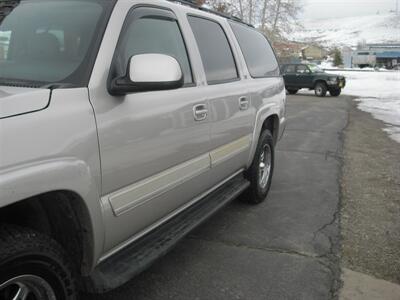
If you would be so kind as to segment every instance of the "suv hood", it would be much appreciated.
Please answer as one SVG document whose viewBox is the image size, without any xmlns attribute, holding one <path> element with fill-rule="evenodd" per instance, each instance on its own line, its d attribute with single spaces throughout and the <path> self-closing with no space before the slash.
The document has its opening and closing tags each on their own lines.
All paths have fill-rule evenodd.
<svg viewBox="0 0 400 300">
<path fill-rule="evenodd" d="M 49 105 L 51 89 L 24 88 L 20 87 L 14 87 L 0 86 L 0 119 L 11 117 L 19 115 L 33 112 L 44 109 Z"/>
<path fill-rule="evenodd" d="M 334 77 L 340 79 L 344 79 L 345 77 L 341 75 L 330 73 L 324 72 L 326 73 L 322 73 L 325 75 L 329 77 Z"/>
</svg>

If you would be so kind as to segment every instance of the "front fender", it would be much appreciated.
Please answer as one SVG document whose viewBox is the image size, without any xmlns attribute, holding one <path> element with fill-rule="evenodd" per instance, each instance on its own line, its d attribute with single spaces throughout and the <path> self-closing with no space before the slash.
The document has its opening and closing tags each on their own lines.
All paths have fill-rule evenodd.
<svg viewBox="0 0 400 300">
<path fill-rule="evenodd" d="M 313 87 L 315 87 L 315 86 L 318 81 L 322 81 L 326 83 L 327 81 L 327 77 L 323 76 L 318 76 L 314 78 L 313 83 Z"/>
<path fill-rule="evenodd" d="M 0 175 L 0 189 L 1 193 L 0 200 L 0 208 L 40 194 L 54 191 L 63 190 L 73 192 L 80 196 L 83 200 L 88 211 L 90 220 L 86 220 L 91 226 L 93 237 L 93 249 L 98 252 L 92 254 L 93 261 L 88 263 L 93 267 L 95 265 L 97 258 L 101 256 L 101 251 L 104 241 L 103 232 L 104 232 L 101 208 L 99 201 L 98 188 L 92 175 L 90 168 L 84 161 L 73 158 L 65 157 L 67 158 L 53 159 L 26 164 L 6 169 L 1 170 Z"/>
</svg>

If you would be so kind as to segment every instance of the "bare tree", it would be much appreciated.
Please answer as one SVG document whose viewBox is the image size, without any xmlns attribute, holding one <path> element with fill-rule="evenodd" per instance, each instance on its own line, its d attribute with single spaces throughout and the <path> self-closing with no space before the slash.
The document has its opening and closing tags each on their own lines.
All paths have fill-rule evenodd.
<svg viewBox="0 0 400 300">
<path fill-rule="evenodd" d="M 296 0 L 206 0 L 206 4 L 212 7 L 213 9 L 239 17 L 243 20 L 256 26 L 272 39 L 282 37 L 284 34 L 289 32 L 297 25 L 296 20 L 297 16 L 301 9 L 300 1 Z"/>
<path fill-rule="evenodd" d="M 264 0 L 263 3 L 261 13 L 261 22 L 260 27 L 262 31 L 265 31 L 266 29 L 267 13 L 268 9 L 268 5 L 270 2 L 270 0 Z"/>
</svg>

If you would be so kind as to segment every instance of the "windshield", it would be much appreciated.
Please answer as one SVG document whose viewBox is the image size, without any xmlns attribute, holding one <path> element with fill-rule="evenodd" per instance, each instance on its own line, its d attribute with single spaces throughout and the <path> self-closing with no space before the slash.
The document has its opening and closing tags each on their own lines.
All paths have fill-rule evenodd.
<svg viewBox="0 0 400 300">
<path fill-rule="evenodd" d="M 308 66 L 312 73 L 322 73 L 325 71 L 323 70 L 318 66 L 313 64 L 309 64 Z"/>
<path fill-rule="evenodd" d="M 111 1 L 73 0 L 24 0 L 12 2 L 7 6 L 0 5 L 0 85 L 19 85 L 36 87 L 49 84 L 60 83 L 83 86 L 88 79 L 94 59 L 98 41 L 104 27 L 104 15 L 109 9 Z"/>
</svg>

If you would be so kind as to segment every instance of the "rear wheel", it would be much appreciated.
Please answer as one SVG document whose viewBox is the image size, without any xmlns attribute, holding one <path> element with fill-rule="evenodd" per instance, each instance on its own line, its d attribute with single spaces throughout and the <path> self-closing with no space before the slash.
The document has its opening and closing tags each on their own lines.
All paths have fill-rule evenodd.
<svg viewBox="0 0 400 300">
<path fill-rule="evenodd" d="M 54 241 L 46 236 L 31 230 L 14 226 L 0 225 L 0 300 L 76 300 L 76 291 L 71 269 L 68 261 L 61 247 Z"/>
<path fill-rule="evenodd" d="M 334 97 L 338 97 L 341 93 L 341 88 L 337 88 L 333 89 L 330 89 L 329 91 L 330 95 Z"/>
<path fill-rule="evenodd" d="M 323 82 L 317 82 L 315 86 L 315 95 L 319 97 L 325 97 L 327 92 L 327 85 Z"/>
<path fill-rule="evenodd" d="M 296 94 L 298 91 L 298 89 L 287 89 L 288 93 L 292 95 Z"/>
<path fill-rule="evenodd" d="M 250 203 L 255 204 L 263 202 L 266 198 L 270 188 L 274 167 L 274 146 L 272 134 L 269 130 L 264 130 L 261 135 L 259 140 L 253 162 L 246 174 L 251 184 L 245 195 L 245 200 Z"/>
</svg>

